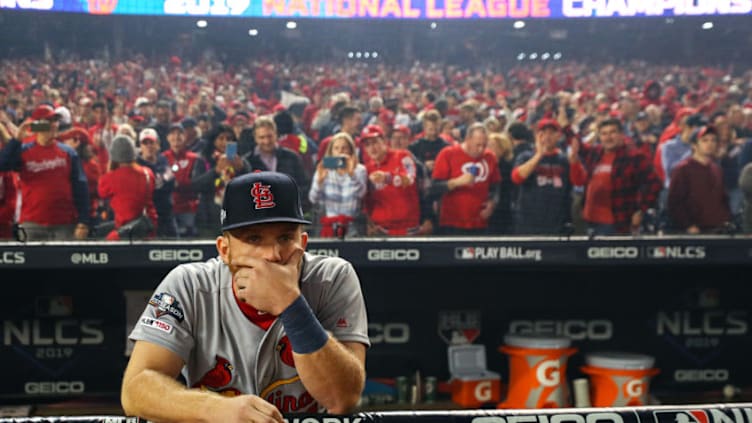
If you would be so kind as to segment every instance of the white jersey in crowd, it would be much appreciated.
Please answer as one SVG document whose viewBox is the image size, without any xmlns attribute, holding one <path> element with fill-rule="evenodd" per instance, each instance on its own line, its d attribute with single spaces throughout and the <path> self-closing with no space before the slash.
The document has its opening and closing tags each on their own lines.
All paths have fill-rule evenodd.
<svg viewBox="0 0 752 423">
<path fill-rule="evenodd" d="M 225 395 L 251 394 L 260 396 L 276 406 L 282 412 L 320 412 L 324 411 L 304 388 L 294 366 L 292 350 L 279 319 L 268 319 L 266 330 L 251 321 L 242 311 L 233 291 L 231 274 L 228 267 L 218 257 L 205 262 L 179 265 L 168 274 L 157 288 L 130 336 L 134 340 L 147 341 L 164 347 L 180 356 L 185 362 L 182 372 L 188 386 L 219 392 Z M 358 342 L 369 346 L 366 311 L 358 278 L 351 264 L 343 259 L 312 255 L 305 252 L 299 288 L 323 327 L 341 342 Z"/>
</svg>

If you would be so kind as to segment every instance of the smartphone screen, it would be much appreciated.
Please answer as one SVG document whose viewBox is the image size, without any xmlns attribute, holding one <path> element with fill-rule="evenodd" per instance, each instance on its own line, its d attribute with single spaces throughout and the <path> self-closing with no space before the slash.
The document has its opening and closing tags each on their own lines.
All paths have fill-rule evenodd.
<svg viewBox="0 0 752 423">
<path fill-rule="evenodd" d="M 327 169 L 340 169 L 345 167 L 345 161 L 344 157 L 327 156 L 323 158 L 323 167 Z"/>
<path fill-rule="evenodd" d="M 30 124 L 30 128 L 32 132 L 44 132 L 49 131 L 51 127 L 51 123 L 48 121 L 35 121 Z"/>
<path fill-rule="evenodd" d="M 225 153 L 226 156 L 228 160 L 234 160 L 234 159 L 237 155 L 237 142 L 232 141 L 228 141 L 226 146 Z"/>
</svg>

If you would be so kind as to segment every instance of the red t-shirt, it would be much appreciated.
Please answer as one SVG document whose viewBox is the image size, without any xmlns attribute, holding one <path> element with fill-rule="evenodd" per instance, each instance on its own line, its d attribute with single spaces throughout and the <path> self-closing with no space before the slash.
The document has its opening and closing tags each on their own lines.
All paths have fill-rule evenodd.
<svg viewBox="0 0 752 423">
<path fill-rule="evenodd" d="M 416 175 L 416 166 L 411 154 L 407 150 L 389 149 L 380 164 L 371 159 L 366 163 L 366 168 L 369 175 L 376 171 L 382 171 L 388 174 L 386 183 L 370 187 L 366 198 L 366 202 L 370 218 L 374 223 L 384 228 L 392 230 L 401 230 L 418 227 L 420 216 L 418 188 L 415 183 Z M 398 186 L 395 183 L 405 184 L 405 180 L 409 180 L 411 184 Z"/>
<path fill-rule="evenodd" d="M 490 186 L 501 181 L 496 159 L 491 150 L 485 150 L 480 157 L 474 158 L 468 155 L 459 144 L 446 147 L 439 152 L 435 162 L 432 178 L 436 180 L 447 180 L 455 178 L 467 173 L 475 173 L 475 182 L 471 185 L 460 187 L 446 193 L 442 198 L 439 219 L 439 225 L 466 229 L 481 229 L 487 227 L 487 220 L 480 218 L 480 213 L 489 197 Z"/>
<path fill-rule="evenodd" d="M 78 212 L 74 203 L 71 178 L 72 172 L 72 156 L 75 154 L 71 148 L 58 142 L 53 142 L 46 147 L 34 142 L 23 144 L 21 156 L 23 164 L 19 173 L 22 203 L 21 210 L 20 223 L 29 222 L 46 225 L 53 225 L 74 224 L 78 218 Z"/>
<path fill-rule="evenodd" d="M 110 198 L 110 205 L 114 213 L 115 227 L 118 228 L 124 224 L 137 218 L 146 210 L 153 223 L 156 225 L 157 216 L 153 201 L 153 193 L 155 186 L 155 179 L 151 169 L 145 167 L 124 165 L 100 177 L 98 187 L 99 196 L 105 199 Z"/>
<path fill-rule="evenodd" d="M 602 158 L 593 171 L 590 182 L 587 187 L 586 196 L 583 212 L 583 219 L 589 222 L 601 224 L 614 224 L 615 221 L 612 209 L 612 183 L 611 183 L 613 164 L 615 157 L 615 153 L 605 152 Z"/>
</svg>

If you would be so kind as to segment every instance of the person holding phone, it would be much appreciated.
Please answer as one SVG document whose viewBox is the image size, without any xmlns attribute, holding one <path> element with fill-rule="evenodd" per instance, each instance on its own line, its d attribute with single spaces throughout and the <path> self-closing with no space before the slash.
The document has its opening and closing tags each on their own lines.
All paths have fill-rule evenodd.
<svg viewBox="0 0 752 423">
<path fill-rule="evenodd" d="M 39 104 L 32 113 L 31 118 L 20 125 L 15 133 L 11 133 L 6 122 L 0 125 L 0 137 L 8 141 L 0 152 L 0 171 L 17 171 L 19 175 L 22 202 L 19 222 L 23 230 L 26 241 L 79 240 L 87 238 L 90 224 L 88 187 L 87 180 L 76 151 L 65 144 L 58 141 L 58 121 L 60 116 L 49 104 Z M 22 143 L 30 131 L 33 136 L 31 142 Z"/>
<path fill-rule="evenodd" d="M 228 181 L 237 175 L 249 172 L 251 168 L 250 164 L 238 155 L 236 137 L 232 127 L 225 124 L 220 124 L 209 134 L 205 148 L 203 149 L 191 175 L 192 186 L 199 192 L 199 202 L 196 217 L 196 223 L 200 238 L 211 238 L 219 234 L 220 216 L 220 207 L 222 203 L 225 187 Z"/>
<path fill-rule="evenodd" d="M 367 176 L 365 165 L 358 163 L 355 144 L 351 136 L 344 132 L 339 132 L 333 136 L 328 145 L 324 156 L 317 166 L 309 194 L 309 199 L 314 207 L 318 206 L 322 212 L 320 237 L 340 237 L 357 235 L 357 230 L 353 222 L 358 216 L 363 198 L 366 194 Z"/>
<path fill-rule="evenodd" d="M 489 219 L 494 210 L 499 198 L 498 190 L 501 179 L 495 156 L 488 148 L 488 131 L 482 123 L 476 122 L 468 127 L 466 138 L 463 143 L 442 149 L 437 156 L 432 176 L 433 181 L 432 192 L 433 196 L 441 196 L 441 205 L 439 215 L 439 233 L 446 235 L 481 235 L 486 233 Z"/>
</svg>

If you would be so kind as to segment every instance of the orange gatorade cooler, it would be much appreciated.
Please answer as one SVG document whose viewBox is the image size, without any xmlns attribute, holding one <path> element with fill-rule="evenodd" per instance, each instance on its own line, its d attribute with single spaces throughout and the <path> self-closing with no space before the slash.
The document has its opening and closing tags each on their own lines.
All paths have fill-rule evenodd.
<svg viewBox="0 0 752 423">
<path fill-rule="evenodd" d="M 477 408 L 487 403 L 497 403 L 500 399 L 500 374 L 487 370 L 486 365 L 486 354 L 484 345 L 467 344 L 469 345 L 453 345 L 448 347 L 448 356 L 451 379 L 450 383 L 453 402 L 465 408 Z"/>
<path fill-rule="evenodd" d="M 510 371 L 509 378 L 508 393 L 505 401 L 499 404 L 497 408 L 526 408 L 531 409 L 568 407 L 570 403 L 568 386 L 566 380 L 567 358 L 576 352 L 577 348 L 570 348 L 571 341 L 564 337 L 529 335 L 506 335 L 504 339 L 504 345 L 498 349 L 509 356 L 509 365 Z"/>
<path fill-rule="evenodd" d="M 653 368 L 654 358 L 648 355 L 615 352 L 589 353 L 585 358 L 586 365 L 581 368 L 582 372 L 588 375 L 591 382 L 590 394 L 592 406 L 599 407 L 630 406 L 639 406 L 647 404 L 650 378 L 659 373 L 659 369 Z"/>
</svg>

